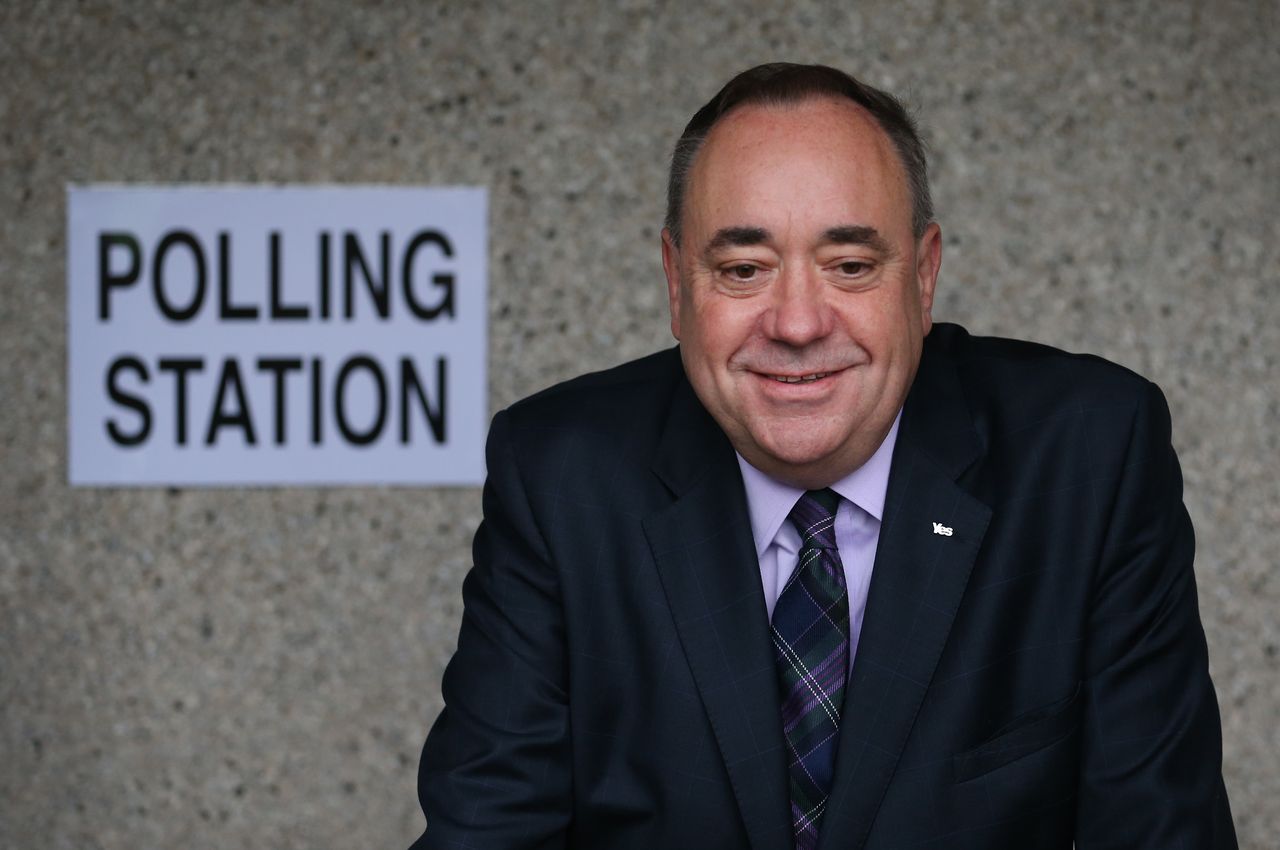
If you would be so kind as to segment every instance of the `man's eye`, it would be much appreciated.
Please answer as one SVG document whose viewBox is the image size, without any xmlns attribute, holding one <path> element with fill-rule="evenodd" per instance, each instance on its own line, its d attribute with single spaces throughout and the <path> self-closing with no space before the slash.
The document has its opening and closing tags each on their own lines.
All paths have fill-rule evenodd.
<svg viewBox="0 0 1280 850">
<path fill-rule="evenodd" d="M 839 264 L 838 268 L 841 273 L 850 276 L 857 276 L 867 271 L 871 267 L 868 263 L 857 261 L 846 261 Z"/>
<path fill-rule="evenodd" d="M 758 270 L 756 266 L 748 264 L 740 264 L 728 267 L 727 272 L 731 278 L 742 281 L 749 280 L 755 277 Z"/>
</svg>

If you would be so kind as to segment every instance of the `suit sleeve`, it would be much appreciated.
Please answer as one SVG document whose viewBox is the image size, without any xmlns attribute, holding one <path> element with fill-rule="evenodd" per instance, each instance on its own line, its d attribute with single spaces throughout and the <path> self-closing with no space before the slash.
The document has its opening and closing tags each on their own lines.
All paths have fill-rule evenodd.
<svg viewBox="0 0 1280 850">
<path fill-rule="evenodd" d="M 445 706 L 426 740 L 419 769 L 419 796 L 428 828 L 411 850 L 564 848 L 571 809 L 571 775 L 564 639 L 558 585 L 547 547 L 536 525 L 510 438 L 509 414 L 502 412 L 493 419 L 486 450 L 488 475 L 483 494 L 484 517 L 473 543 L 473 566 L 463 584 L 464 610 L 456 653 L 446 667 L 442 687 Z"/>
<path fill-rule="evenodd" d="M 1199 617 L 1193 569 L 1194 536 L 1183 502 L 1181 473 L 1171 444 L 1168 408 L 1160 391 L 1150 383 L 1138 405 L 1128 450 L 1118 483 L 1093 594 L 1086 652 L 1086 707 L 1076 843 L 1078 850 L 1156 848 L 1237 848 L 1221 771 L 1222 747 L 1219 712 L 1208 670 L 1206 643 Z"/>
</svg>

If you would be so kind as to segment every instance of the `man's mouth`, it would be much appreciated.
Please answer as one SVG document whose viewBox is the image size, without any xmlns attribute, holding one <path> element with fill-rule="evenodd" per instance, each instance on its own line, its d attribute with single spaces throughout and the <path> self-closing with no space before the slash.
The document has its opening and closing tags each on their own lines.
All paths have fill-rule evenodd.
<svg viewBox="0 0 1280 850">
<path fill-rule="evenodd" d="M 833 374 L 832 372 L 819 372 L 806 375 L 769 375 L 773 380 L 786 383 L 791 383 L 812 382 Z"/>
</svg>

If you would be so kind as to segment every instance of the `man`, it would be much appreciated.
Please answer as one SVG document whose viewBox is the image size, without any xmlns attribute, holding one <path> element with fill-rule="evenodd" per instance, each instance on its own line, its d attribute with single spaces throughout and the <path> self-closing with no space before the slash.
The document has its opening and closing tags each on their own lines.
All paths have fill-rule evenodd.
<svg viewBox="0 0 1280 850">
<path fill-rule="evenodd" d="M 429 826 L 416 848 L 1072 848 L 1228 848 L 1236 845 L 1220 771 L 1220 730 L 1192 577 L 1192 540 L 1163 397 L 1153 385 L 1116 365 L 1027 343 L 978 338 L 930 319 L 942 243 L 931 213 L 922 147 L 910 119 L 894 99 L 824 66 L 765 65 L 740 74 L 695 116 L 675 149 L 662 249 L 677 349 L 555 387 L 496 415 L 490 432 L 484 521 L 477 534 L 458 649 L 443 678 L 444 708 L 425 745 L 418 787 Z"/>
</svg>

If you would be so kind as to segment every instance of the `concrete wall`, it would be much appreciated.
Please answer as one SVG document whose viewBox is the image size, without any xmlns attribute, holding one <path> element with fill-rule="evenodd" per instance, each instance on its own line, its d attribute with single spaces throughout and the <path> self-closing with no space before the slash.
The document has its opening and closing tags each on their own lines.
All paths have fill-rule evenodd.
<svg viewBox="0 0 1280 850">
<path fill-rule="evenodd" d="M 1227 778 L 1244 847 L 1271 848 L 1280 829 L 1280 633 L 1278 404 L 1280 216 L 1280 19 L 1271 0 L 1111 2 L 722 2 L 689 12 L 682 3 L 561 4 L 24 2 L 0 9 L 0 848 L 399 847 L 422 827 L 413 785 L 419 745 L 438 708 L 438 678 L 453 645 L 470 536 L 479 518 L 479 492 L 470 489 L 70 490 L 66 484 L 64 183 L 97 181 L 403 182 L 491 187 L 491 410 L 560 379 L 669 345 L 658 246 L 665 156 L 687 117 L 736 69 L 780 58 L 834 63 L 908 96 L 918 106 L 934 149 L 936 195 L 947 242 L 936 315 L 974 329 L 1100 353 L 1145 373 L 1167 390 L 1198 536 L 1201 603 L 1224 720 Z"/>
</svg>

